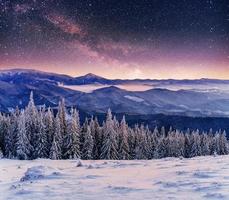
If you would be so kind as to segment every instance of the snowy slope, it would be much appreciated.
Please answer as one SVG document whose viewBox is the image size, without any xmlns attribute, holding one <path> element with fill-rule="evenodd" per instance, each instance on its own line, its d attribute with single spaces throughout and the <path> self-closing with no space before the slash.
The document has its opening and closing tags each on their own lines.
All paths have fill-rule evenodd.
<svg viewBox="0 0 229 200">
<path fill-rule="evenodd" d="M 218 156 L 216 157 L 197 157 L 190 159 L 186 159 L 168 158 L 159 160 L 141 161 L 82 161 L 83 166 L 79 165 L 79 161 L 73 160 L 64 160 L 58 161 L 44 160 L 24 161 L 0 159 L 0 200 L 42 199 L 52 200 L 75 199 L 86 200 L 107 199 L 130 200 L 147 199 L 220 199 L 229 199 L 229 156 Z"/>
</svg>

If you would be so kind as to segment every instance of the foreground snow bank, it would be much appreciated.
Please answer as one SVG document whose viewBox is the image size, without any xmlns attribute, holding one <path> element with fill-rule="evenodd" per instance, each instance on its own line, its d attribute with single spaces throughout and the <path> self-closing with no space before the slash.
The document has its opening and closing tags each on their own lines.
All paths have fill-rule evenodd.
<svg viewBox="0 0 229 200">
<path fill-rule="evenodd" d="M 24 175 L 20 180 L 22 182 L 27 181 L 31 181 L 47 178 L 52 178 L 53 176 L 60 175 L 60 172 L 56 171 L 52 168 L 51 167 L 39 166 L 33 166 L 35 167 L 28 168 Z"/>
<path fill-rule="evenodd" d="M 66 160 L 55 161 L 39 159 L 32 161 L 26 161 L 10 160 L 4 159 L 0 160 L 0 200 L 42 199 L 52 200 L 75 199 L 86 200 L 94 199 L 117 199 L 124 200 L 131 199 L 131 200 L 144 199 L 229 199 L 229 156 L 222 156 L 212 157 L 198 157 L 190 159 L 167 158 L 159 160 L 141 161 L 88 161 Z"/>
</svg>

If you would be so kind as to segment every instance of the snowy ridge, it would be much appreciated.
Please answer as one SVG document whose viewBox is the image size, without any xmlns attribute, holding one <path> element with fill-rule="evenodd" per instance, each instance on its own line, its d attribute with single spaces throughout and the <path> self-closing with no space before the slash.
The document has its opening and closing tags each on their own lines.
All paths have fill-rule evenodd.
<svg viewBox="0 0 229 200">
<path fill-rule="evenodd" d="M 0 75 L 7 74 L 12 76 L 15 75 L 20 75 L 24 73 L 27 74 L 41 74 L 46 75 L 61 76 L 62 74 L 53 73 L 49 72 L 39 71 L 41 70 L 28 69 L 16 68 L 14 69 L 6 69 L 0 70 Z M 67 75 L 62 75 L 65 76 Z"/>
<path fill-rule="evenodd" d="M 135 96 L 125 95 L 124 97 L 130 100 L 137 102 L 142 102 L 145 100 L 141 98 Z"/>
</svg>

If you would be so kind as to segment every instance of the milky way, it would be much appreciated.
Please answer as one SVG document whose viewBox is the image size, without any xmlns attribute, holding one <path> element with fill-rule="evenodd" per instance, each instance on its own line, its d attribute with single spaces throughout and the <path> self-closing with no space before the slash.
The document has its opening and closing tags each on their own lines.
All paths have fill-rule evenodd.
<svg viewBox="0 0 229 200">
<path fill-rule="evenodd" d="M 229 20 L 227 0 L 181 0 L 177 1 L 171 0 L 115 0 L 99 0 L 95 1 L 89 0 L 19 0 L 0 0 L 0 68 L 30 68 L 68 74 L 73 76 L 91 72 L 111 78 L 197 78 L 205 77 L 229 79 Z"/>
</svg>

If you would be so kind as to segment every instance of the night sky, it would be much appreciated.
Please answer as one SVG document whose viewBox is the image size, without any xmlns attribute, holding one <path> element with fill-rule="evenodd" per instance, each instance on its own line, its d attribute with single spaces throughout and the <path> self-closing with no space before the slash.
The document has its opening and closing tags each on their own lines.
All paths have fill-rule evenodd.
<svg viewBox="0 0 229 200">
<path fill-rule="evenodd" d="M 21 68 L 29 68 L 67 74 L 74 76 L 82 75 L 90 72 L 110 78 L 154 78 L 158 79 L 173 78 L 181 79 L 186 78 L 212 78 L 229 79 L 229 6 L 227 0 L 103 0 L 23 0 L 0 0 L 0 69 Z"/>
</svg>

